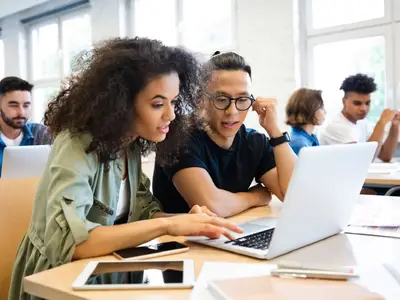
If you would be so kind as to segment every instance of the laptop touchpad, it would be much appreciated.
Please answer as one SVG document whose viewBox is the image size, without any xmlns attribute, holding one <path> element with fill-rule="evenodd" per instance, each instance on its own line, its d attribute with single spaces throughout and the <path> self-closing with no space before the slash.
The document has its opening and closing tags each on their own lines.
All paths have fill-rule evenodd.
<svg viewBox="0 0 400 300">
<path fill-rule="evenodd" d="M 246 235 L 255 232 L 261 231 L 266 229 L 265 226 L 263 226 L 246 222 L 247 223 L 238 224 L 238 226 L 244 230 L 244 233 L 241 235 L 246 234 Z"/>
<path fill-rule="evenodd" d="M 259 225 L 260 226 L 268 228 L 272 228 L 276 226 L 277 220 L 277 218 L 265 217 L 264 218 L 260 218 L 247 222 L 247 224 Z"/>
</svg>

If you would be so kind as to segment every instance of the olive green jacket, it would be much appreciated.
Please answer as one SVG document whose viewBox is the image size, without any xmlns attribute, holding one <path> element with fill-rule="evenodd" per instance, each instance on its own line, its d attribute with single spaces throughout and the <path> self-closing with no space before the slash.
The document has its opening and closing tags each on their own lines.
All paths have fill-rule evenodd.
<svg viewBox="0 0 400 300">
<path fill-rule="evenodd" d="M 90 230 L 98 226 L 113 225 L 116 217 L 116 212 L 122 173 L 122 160 L 118 159 L 109 163 L 109 168 L 99 162 L 97 155 L 93 153 L 87 154 L 85 150 L 92 140 L 90 133 L 72 137 L 69 132 L 62 132 L 55 139 L 47 164 L 36 193 L 31 223 L 17 253 L 10 286 L 9 299 L 36 299 L 23 292 L 23 277 L 71 262 L 75 246 L 88 239 Z M 129 189 L 131 197 L 129 217 L 129 222 L 148 219 L 156 212 L 161 210 L 160 205 L 149 190 L 150 181 L 141 171 L 141 159 L 140 150 L 133 144 L 127 152 Z"/>
</svg>

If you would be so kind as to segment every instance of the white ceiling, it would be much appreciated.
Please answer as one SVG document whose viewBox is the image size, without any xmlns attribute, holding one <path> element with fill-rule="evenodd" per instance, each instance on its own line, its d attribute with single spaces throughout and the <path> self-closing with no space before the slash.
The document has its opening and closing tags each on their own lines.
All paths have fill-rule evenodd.
<svg viewBox="0 0 400 300">
<path fill-rule="evenodd" d="M 50 0 L 0 0 L 0 18 L 2 18 L 8 15 L 10 15 L 29 8 L 48 1 Z"/>
</svg>

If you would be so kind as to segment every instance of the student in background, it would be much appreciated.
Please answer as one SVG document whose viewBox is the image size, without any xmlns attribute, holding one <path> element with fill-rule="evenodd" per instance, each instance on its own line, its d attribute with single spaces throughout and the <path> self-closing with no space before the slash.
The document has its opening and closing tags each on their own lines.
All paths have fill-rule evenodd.
<svg viewBox="0 0 400 300">
<path fill-rule="evenodd" d="M 186 146 L 182 149 L 177 163 L 171 167 L 162 166 L 157 155 L 153 179 L 153 191 L 167 212 L 187 212 L 196 204 L 206 206 L 218 215 L 224 217 L 232 216 L 251 207 L 267 205 L 271 199 L 271 193 L 283 200 L 292 172 L 296 157 L 288 144 L 290 140 L 287 133 L 282 133 L 278 125 L 275 99 L 259 97 L 255 99 L 252 94 L 251 81 L 251 68 L 240 55 L 232 52 L 222 53 L 217 52 L 204 66 L 206 91 L 199 114 L 204 118 L 204 129 L 193 131 Z M 265 129 L 265 134 L 246 128 L 243 123 L 251 107 L 257 113 L 260 125 Z M 254 179 L 262 184 L 250 188 Z M 270 138 L 265 137 L 267 132 Z"/>
<path fill-rule="evenodd" d="M 371 135 L 368 138 L 367 129 L 367 124 L 364 120 L 369 112 L 371 103 L 371 93 L 375 92 L 377 88 L 374 79 L 364 74 L 356 74 L 345 79 L 340 88 L 344 92 L 342 112 L 335 117 L 326 127 L 322 129 L 319 138 L 321 145 L 365 142 L 368 141 L 374 141 L 378 142 L 378 148 L 376 156 L 384 162 L 389 162 L 392 158 L 396 150 L 399 134 L 400 114 L 394 110 L 388 109 L 384 110 Z M 385 129 L 386 125 L 391 122 L 389 134 L 384 142 Z"/>
<path fill-rule="evenodd" d="M 95 47 L 92 54 L 83 57 L 81 71 L 69 79 L 56 98 L 50 102 L 45 115 L 45 122 L 56 136 L 47 165 L 38 187 L 30 227 L 18 250 L 12 276 L 9 299 L 32 299 L 23 290 L 23 278 L 28 275 L 65 264 L 72 260 L 99 256 L 109 254 L 116 250 L 133 247 L 163 235 L 181 236 L 188 235 L 204 235 L 216 239 L 222 234 L 231 237 L 224 227 L 237 232 L 242 232 L 237 226 L 214 215 L 204 207 L 194 206 L 190 213 L 174 216 L 163 213 L 158 202 L 149 191 L 150 181 L 141 171 L 141 155 L 148 153 L 157 143 L 165 140 L 170 128 L 168 139 L 159 148 L 159 159 L 166 163 L 174 158 L 174 150 L 184 138 L 189 123 L 182 119 L 182 115 L 196 106 L 199 68 L 196 60 L 190 53 L 178 48 L 165 46 L 158 41 L 141 38 L 130 39 L 126 38 L 106 41 Z M 1 199 L 8 202 L 13 199 Z"/>
<path fill-rule="evenodd" d="M 3 153 L 6 146 L 18 146 L 41 145 L 51 144 L 53 139 L 46 126 L 36 123 L 28 123 L 31 111 L 31 93 L 33 86 L 26 81 L 17 77 L 5 77 L 0 82 L 0 167 L 0 176 L 1 176 Z"/>
<path fill-rule="evenodd" d="M 291 134 L 290 135 L 291 139 L 290 146 L 297 155 L 302 147 L 306 147 L 319 146 L 319 142 L 315 134 L 313 134 L 316 126 L 322 125 L 325 119 L 325 112 L 324 105 L 320 90 L 316 90 L 304 88 L 300 88 L 293 93 L 290 97 L 286 107 L 286 124 L 292 126 Z"/>
</svg>

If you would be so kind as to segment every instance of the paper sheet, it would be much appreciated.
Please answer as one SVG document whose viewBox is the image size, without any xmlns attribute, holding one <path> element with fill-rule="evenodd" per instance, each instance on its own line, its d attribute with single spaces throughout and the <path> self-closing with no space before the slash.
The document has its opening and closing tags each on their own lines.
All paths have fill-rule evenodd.
<svg viewBox="0 0 400 300">
<path fill-rule="evenodd" d="M 370 168 L 369 166 L 368 173 L 371 174 L 389 174 L 398 172 L 400 169 L 400 165 L 397 163 L 371 163 Z"/>
<path fill-rule="evenodd" d="M 346 233 L 359 234 L 363 235 L 380 236 L 385 237 L 400 238 L 400 227 L 394 227 L 374 226 L 349 226 L 343 231 Z"/>
<path fill-rule="evenodd" d="M 265 275 L 269 275 L 271 270 L 276 268 L 276 264 L 258 263 L 242 263 L 220 262 L 204 262 L 201 272 L 196 282 L 196 284 L 192 292 L 190 299 L 193 300 L 214 300 L 213 296 L 212 296 L 207 287 L 208 281 L 215 279 L 223 279 L 245 277 L 258 276 Z"/>
<path fill-rule="evenodd" d="M 377 196 L 376 201 L 372 202 L 373 201 L 364 202 L 362 201 L 358 203 L 354 210 L 354 212 L 350 221 L 349 224 L 353 226 L 396 226 L 400 227 L 400 199 L 387 198 Z"/>
</svg>

